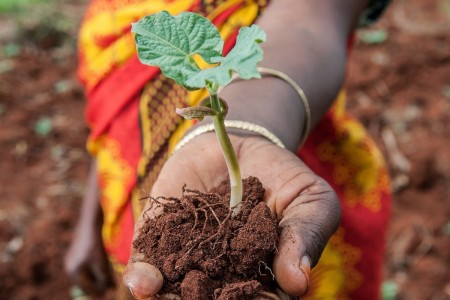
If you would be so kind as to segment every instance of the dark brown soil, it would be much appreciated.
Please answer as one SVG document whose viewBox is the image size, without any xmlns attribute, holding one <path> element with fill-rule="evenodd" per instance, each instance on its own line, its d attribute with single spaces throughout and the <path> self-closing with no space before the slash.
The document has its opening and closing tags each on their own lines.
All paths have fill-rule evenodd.
<svg viewBox="0 0 450 300">
<path fill-rule="evenodd" d="M 358 39 L 350 57 L 347 85 L 349 110 L 360 119 L 378 143 L 388 161 L 395 187 L 392 216 L 385 262 L 385 280 L 397 290 L 397 296 L 389 299 L 438 300 L 450 298 L 450 75 L 450 16 L 448 0 L 395 0 L 383 18 L 373 29 L 387 31 L 387 40 L 381 43 L 369 45 Z M 50 1 L 52 9 L 67 17 L 58 23 L 47 8 L 41 22 L 53 26 L 63 24 L 68 39 L 62 43 L 41 43 L 39 38 L 23 41 L 20 33 L 31 27 L 35 33 L 38 22 L 18 22 L 15 14 L 7 13 L 0 16 L 0 300 L 64 300 L 69 299 L 70 282 L 63 274 L 62 262 L 79 210 L 79 206 L 84 190 L 90 161 L 84 147 L 88 131 L 83 118 L 84 97 L 75 75 L 77 61 L 74 38 L 87 1 L 83 0 Z M 50 121 L 53 129 L 46 135 L 37 134 L 34 127 L 43 117 Z M 38 8 L 26 9 L 24 19 L 31 21 L 38 16 Z M 15 55 L 5 53 L 4 47 L 11 43 L 19 45 L 19 52 Z"/>
<path fill-rule="evenodd" d="M 134 245 L 137 250 L 145 256 L 145 261 L 157 267 L 164 275 L 164 284 L 160 294 L 170 294 L 182 295 L 183 299 L 197 300 L 216 299 L 224 300 L 253 298 L 266 288 L 274 284 L 272 273 L 265 268 L 271 265 L 278 241 L 278 222 L 263 201 L 264 190 L 260 182 L 254 176 L 244 180 L 244 192 L 241 210 L 235 216 L 229 206 L 229 184 L 225 181 L 217 188 L 206 194 L 184 188 L 182 199 L 169 198 L 150 199 L 151 209 L 162 209 L 163 213 L 154 218 L 149 215 Z"/>
</svg>

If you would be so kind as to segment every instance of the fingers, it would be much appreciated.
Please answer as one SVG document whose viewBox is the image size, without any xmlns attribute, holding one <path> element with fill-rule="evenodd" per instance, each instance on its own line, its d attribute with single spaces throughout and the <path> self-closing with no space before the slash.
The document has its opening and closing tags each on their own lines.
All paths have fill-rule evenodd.
<svg viewBox="0 0 450 300">
<path fill-rule="evenodd" d="M 340 206 L 337 196 L 330 186 L 322 179 L 316 175 L 294 154 L 286 150 L 282 149 L 263 139 L 247 138 L 242 144 L 240 155 L 242 169 L 259 178 L 266 190 L 265 199 L 268 206 L 281 220 L 279 224 L 281 228 L 280 240 L 277 253 L 274 259 L 273 270 L 279 286 L 287 293 L 294 296 L 300 296 L 305 294 L 309 287 L 309 279 L 311 268 L 317 263 L 328 240 L 337 228 L 340 220 Z M 272 162 L 270 171 L 262 161 Z"/>
<path fill-rule="evenodd" d="M 154 266 L 144 262 L 143 255 L 139 253 L 133 248 L 131 252 L 130 258 L 122 277 L 123 284 L 128 288 L 133 296 L 137 299 L 147 299 L 157 294 L 162 287 L 163 283 L 163 276 L 159 270 Z M 143 216 L 145 211 L 144 211 L 135 225 L 133 241 L 137 238 L 145 220 Z"/>
<path fill-rule="evenodd" d="M 150 298 L 158 293 L 163 284 L 163 276 L 159 270 L 154 266 L 144 262 L 143 255 L 133 248 L 131 252 L 130 258 L 123 275 L 122 281 L 136 299 L 145 299 Z M 135 225 L 134 231 L 133 242 L 138 236 L 141 229 L 145 222 L 144 216 L 145 214 L 145 208 Z"/>
<path fill-rule="evenodd" d="M 298 259 L 300 253 L 293 248 L 286 247 L 282 252 L 280 250 L 280 255 L 277 255 L 274 261 L 274 272 L 278 283 L 282 290 L 290 295 L 299 296 L 306 294 L 310 287 L 310 279 L 311 263 L 309 257 L 306 255 Z M 289 259 L 283 259 L 283 255 L 291 258 Z"/>
<path fill-rule="evenodd" d="M 128 287 L 133 295 L 137 299 L 146 299 L 151 297 L 158 293 L 161 288 L 163 284 L 163 277 L 160 271 L 155 267 L 149 264 L 141 262 L 134 262 L 128 264 L 126 269 L 124 273 L 123 280 L 124 284 Z"/>
<path fill-rule="evenodd" d="M 338 226 L 340 218 L 340 207 L 335 193 L 327 183 L 315 175 L 293 154 L 272 144 L 264 139 L 258 138 L 246 138 L 252 143 L 242 143 L 239 151 L 243 175 L 247 174 L 259 177 L 266 189 L 266 197 L 267 203 L 273 212 L 282 217 L 280 224 L 282 229 L 278 252 L 274 261 L 273 269 L 279 285 L 287 293 L 297 296 L 303 295 L 309 289 L 309 276 L 311 268 L 317 263 L 328 239 Z M 181 187 L 185 182 L 191 189 L 207 190 L 218 183 L 218 174 L 226 174 L 226 169 L 224 163 L 216 157 L 218 151 L 212 150 L 211 137 L 204 135 L 197 138 L 188 144 L 173 156 L 164 166 L 152 190 L 152 196 L 179 196 L 181 192 Z M 156 294 L 162 286 L 163 278 L 159 270 L 153 266 L 145 263 L 134 250 L 124 275 L 123 281 L 130 289 L 136 298 L 143 299 L 150 297 Z M 136 225 L 135 239 L 143 222 L 142 216 Z M 267 164 L 261 164 L 262 161 L 272 162 L 274 166 L 268 171 Z M 197 142 L 196 149 L 189 148 Z"/>
<path fill-rule="evenodd" d="M 282 219 L 280 223 L 282 230 L 277 254 L 274 260 L 274 272 L 278 283 L 283 290 L 291 295 L 300 296 L 305 294 L 309 288 L 309 279 L 311 268 L 317 263 L 328 240 L 337 228 L 340 220 L 340 206 L 336 195 L 329 185 L 323 180 L 312 175 L 309 185 L 302 189 L 301 193 L 288 205 L 284 211 Z M 309 181 L 301 178 L 297 179 L 303 183 Z"/>
</svg>

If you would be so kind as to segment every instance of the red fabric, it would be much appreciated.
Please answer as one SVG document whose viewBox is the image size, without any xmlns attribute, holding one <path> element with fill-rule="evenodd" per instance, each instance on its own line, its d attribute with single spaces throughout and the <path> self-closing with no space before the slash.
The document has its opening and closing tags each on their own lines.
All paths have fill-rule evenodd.
<svg viewBox="0 0 450 300">
<path fill-rule="evenodd" d="M 92 127 L 91 138 L 97 138 L 100 134 L 104 133 L 113 122 L 110 121 L 115 119 L 126 106 L 134 102 L 139 97 L 143 87 L 149 80 L 159 73 L 159 69 L 155 67 L 150 67 L 142 64 L 136 54 L 124 65 L 111 74 L 106 78 L 95 88 L 87 95 L 88 100 L 88 104 L 86 108 L 86 117 L 88 124 L 96 124 Z"/>
</svg>

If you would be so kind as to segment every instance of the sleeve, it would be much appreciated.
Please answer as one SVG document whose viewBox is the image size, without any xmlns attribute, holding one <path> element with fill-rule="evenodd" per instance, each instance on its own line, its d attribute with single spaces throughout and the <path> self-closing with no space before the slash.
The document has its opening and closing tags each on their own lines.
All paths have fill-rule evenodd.
<svg viewBox="0 0 450 300">
<path fill-rule="evenodd" d="M 367 26 L 371 24 L 379 18 L 382 14 L 387 6 L 390 4 L 391 0 L 370 0 L 369 4 L 365 10 L 363 12 L 360 17 L 359 24 L 360 27 Z"/>
</svg>

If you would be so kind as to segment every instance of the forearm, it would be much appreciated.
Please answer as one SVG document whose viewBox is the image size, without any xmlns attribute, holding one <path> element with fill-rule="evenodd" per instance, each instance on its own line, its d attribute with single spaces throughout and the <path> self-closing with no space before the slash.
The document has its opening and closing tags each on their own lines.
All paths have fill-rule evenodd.
<svg viewBox="0 0 450 300">
<path fill-rule="evenodd" d="M 345 74 L 346 50 L 347 40 L 366 1 L 356 0 L 324 0 L 318 1 L 274 0 L 265 12 L 258 23 L 268 34 L 267 42 L 262 44 L 264 51 L 264 59 L 261 65 L 279 70 L 287 74 L 297 82 L 304 91 L 307 96 L 311 106 L 312 120 L 312 127 L 316 124 L 327 110 L 341 88 Z M 266 127 L 281 139 L 290 150 L 295 150 L 301 138 L 303 131 L 305 113 L 303 107 L 294 90 L 281 80 L 270 78 L 265 79 L 233 83 L 222 92 L 221 96 L 228 102 L 230 109 L 227 119 L 234 119 L 250 121 Z"/>
<path fill-rule="evenodd" d="M 97 171 L 96 162 L 94 159 L 91 164 L 88 177 L 86 190 L 81 207 L 80 212 L 79 222 L 78 226 L 97 227 L 101 226 L 103 221 L 103 215 L 100 204 L 98 195 L 99 191 L 97 180 Z"/>
</svg>

